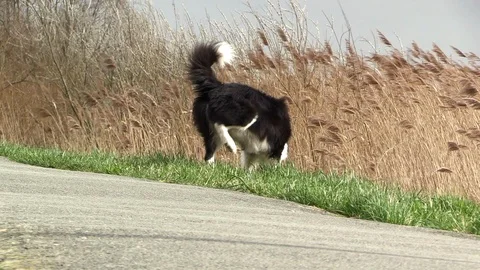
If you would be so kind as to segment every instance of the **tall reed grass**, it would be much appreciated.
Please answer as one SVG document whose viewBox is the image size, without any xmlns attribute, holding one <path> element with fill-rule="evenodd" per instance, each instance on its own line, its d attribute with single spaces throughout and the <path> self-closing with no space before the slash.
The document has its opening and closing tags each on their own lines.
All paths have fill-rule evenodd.
<svg viewBox="0 0 480 270">
<path fill-rule="evenodd" d="M 226 70 L 217 70 L 222 81 L 249 84 L 275 96 L 287 96 L 292 116 L 294 134 L 290 144 L 290 160 L 297 166 L 306 170 L 351 171 L 379 182 L 398 184 L 409 190 L 462 195 L 480 201 L 479 158 L 480 122 L 478 90 L 480 86 L 480 58 L 473 53 L 464 52 L 454 47 L 456 55 L 450 57 L 436 45 L 426 51 L 413 42 L 408 48 L 395 48 L 385 35 L 378 31 L 378 39 L 387 49 L 385 53 L 374 52 L 368 55 L 360 55 L 351 40 L 338 38 L 334 43 L 312 34 L 307 18 L 293 0 L 287 11 L 271 2 L 267 13 L 240 16 L 238 20 L 212 21 L 200 26 L 188 18 L 176 27 L 170 24 L 145 1 L 137 1 L 134 7 L 128 1 L 17 0 L 2 0 L 0 6 L 0 138 L 6 141 L 36 146 L 55 146 L 66 150 L 85 151 L 99 150 L 130 154 L 161 152 L 172 154 L 180 153 L 201 159 L 204 149 L 191 121 L 192 88 L 185 76 L 186 57 L 195 42 L 202 40 L 224 40 L 234 45 L 239 56 L 234 64 Z M 237 162 L 238 157 L 223 150 L 220 159 Z"/>
</svg>

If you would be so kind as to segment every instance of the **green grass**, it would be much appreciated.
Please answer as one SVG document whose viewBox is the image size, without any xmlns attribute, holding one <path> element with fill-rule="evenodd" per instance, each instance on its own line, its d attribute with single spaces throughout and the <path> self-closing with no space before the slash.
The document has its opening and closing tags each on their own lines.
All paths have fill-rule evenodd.
<svg viewBox="0 0 480 270">
<path fill-rule="evenodd" d="M 380 186 L 369 181 L 350 175 L 325 174 L 321 172 L 303 172 L 289 165 L 277 167 L 267 166 L 253 173 L 249 173 L 225 164 L 218 164 L 214 167 L 183 157 L 166 156 L 159 154 L 147 156 L 119 156 L 114 154 L 94 152 L 90 153 L 75 153 L 52 149 L 32 148 L 5 143 L 0 143 L 0 155 L 15 161 L 39 166 L 63 169 L 104 173 L 136 177 L 166 182 L 235 190 L 275 198 L 292 201 L 321 208 L 345 216 L 404 225 L 419 226 L 475 234 L 480 235 L 480 205 L 466 199 L 450 196 L 429 196 L 422 194 L 402 191 L 400 188 Z"/>
</svg>

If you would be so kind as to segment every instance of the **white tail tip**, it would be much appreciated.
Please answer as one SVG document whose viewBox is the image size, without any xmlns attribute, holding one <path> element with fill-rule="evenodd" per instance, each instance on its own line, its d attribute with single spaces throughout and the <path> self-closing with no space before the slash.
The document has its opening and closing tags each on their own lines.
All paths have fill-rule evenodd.
<svg viewBox="0 0 480 270">
<path fill-rule="evenodd" d="M 225 42 L 220 42 L 217 46 L 217 51 L 220 56 L 220 57 L 217 62 L 220 67 L 224 67 L 225 64 L 231 64 L 231 63 L 235 56 L 234 50 L 231 45 Z"/>
</svg>

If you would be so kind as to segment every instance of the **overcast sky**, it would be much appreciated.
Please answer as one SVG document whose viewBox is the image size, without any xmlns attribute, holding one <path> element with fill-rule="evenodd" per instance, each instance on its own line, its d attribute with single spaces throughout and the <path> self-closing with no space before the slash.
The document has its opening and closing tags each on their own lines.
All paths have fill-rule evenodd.
<svg viewBox="0 0 480 270">
<path fill-rule="evenodd" d="M 345 27 L 339 3 L 340 2 L 352 27 L 355 38 L 364 37 L 372 41 L 372 31 L 380 30 L 393 42 L 398 45 L 395 34 L 399 36 L 403 43 L 409 46 L 414 39 L 423 49 L 430 49 L 433 42 L 449 53 L 449 44 L 458 47 L 461 51 L 480 53 L 480 30 L 476 26 L 480 25 L 480 1 L 474 0 L 339 0 L 299 0 L 298 3 L 302 6 L 307 6 L 306 11 L 309 18 L 317 22 L 327 30 L 327 21 L 322 12 L 336 21 L 337 27 Z M 166 16 L 169 21 L 173 22 L 174 16 L 172 5 L 173 1 L 179 7 L 184 6 L 194 21 L 205 22 L 206 18 L 205 13 L 206 9 L 211 18 L 221 22 L 223 19 L 219 10 L 230 16 L 238 17 L 240 13 L 249 11 L 242 0 L 151 0 L 158 9 Z M 252 1 L 260 13 L 265 6 L 266 0 Z M 324 39 L 329 37 L 320 37 Z M 271 0 L 275 2 L 279 0 Z M 284 4 L 285 0 L 281 0 Z"/>
</svg>

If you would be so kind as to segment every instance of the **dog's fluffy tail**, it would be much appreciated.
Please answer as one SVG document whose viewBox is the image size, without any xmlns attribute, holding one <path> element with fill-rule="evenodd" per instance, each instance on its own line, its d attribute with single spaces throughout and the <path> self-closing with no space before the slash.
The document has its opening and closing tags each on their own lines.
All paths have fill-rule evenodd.
<svg viewBox="0 0 480 270">
<path fill-rule="evenodd" d="M 196 92 L 200 95 L 204 94 L 222 84 L 216 77 L 211 66 L 216 62 L 221 68 L 227 63 L 231 62 L 234 56 L 233 48 L 227 42 L 213 42 L 211 43 L 201 43 L 196 45 L 191 54 L 189 59 L 188 74 Z"/>
</svg>

